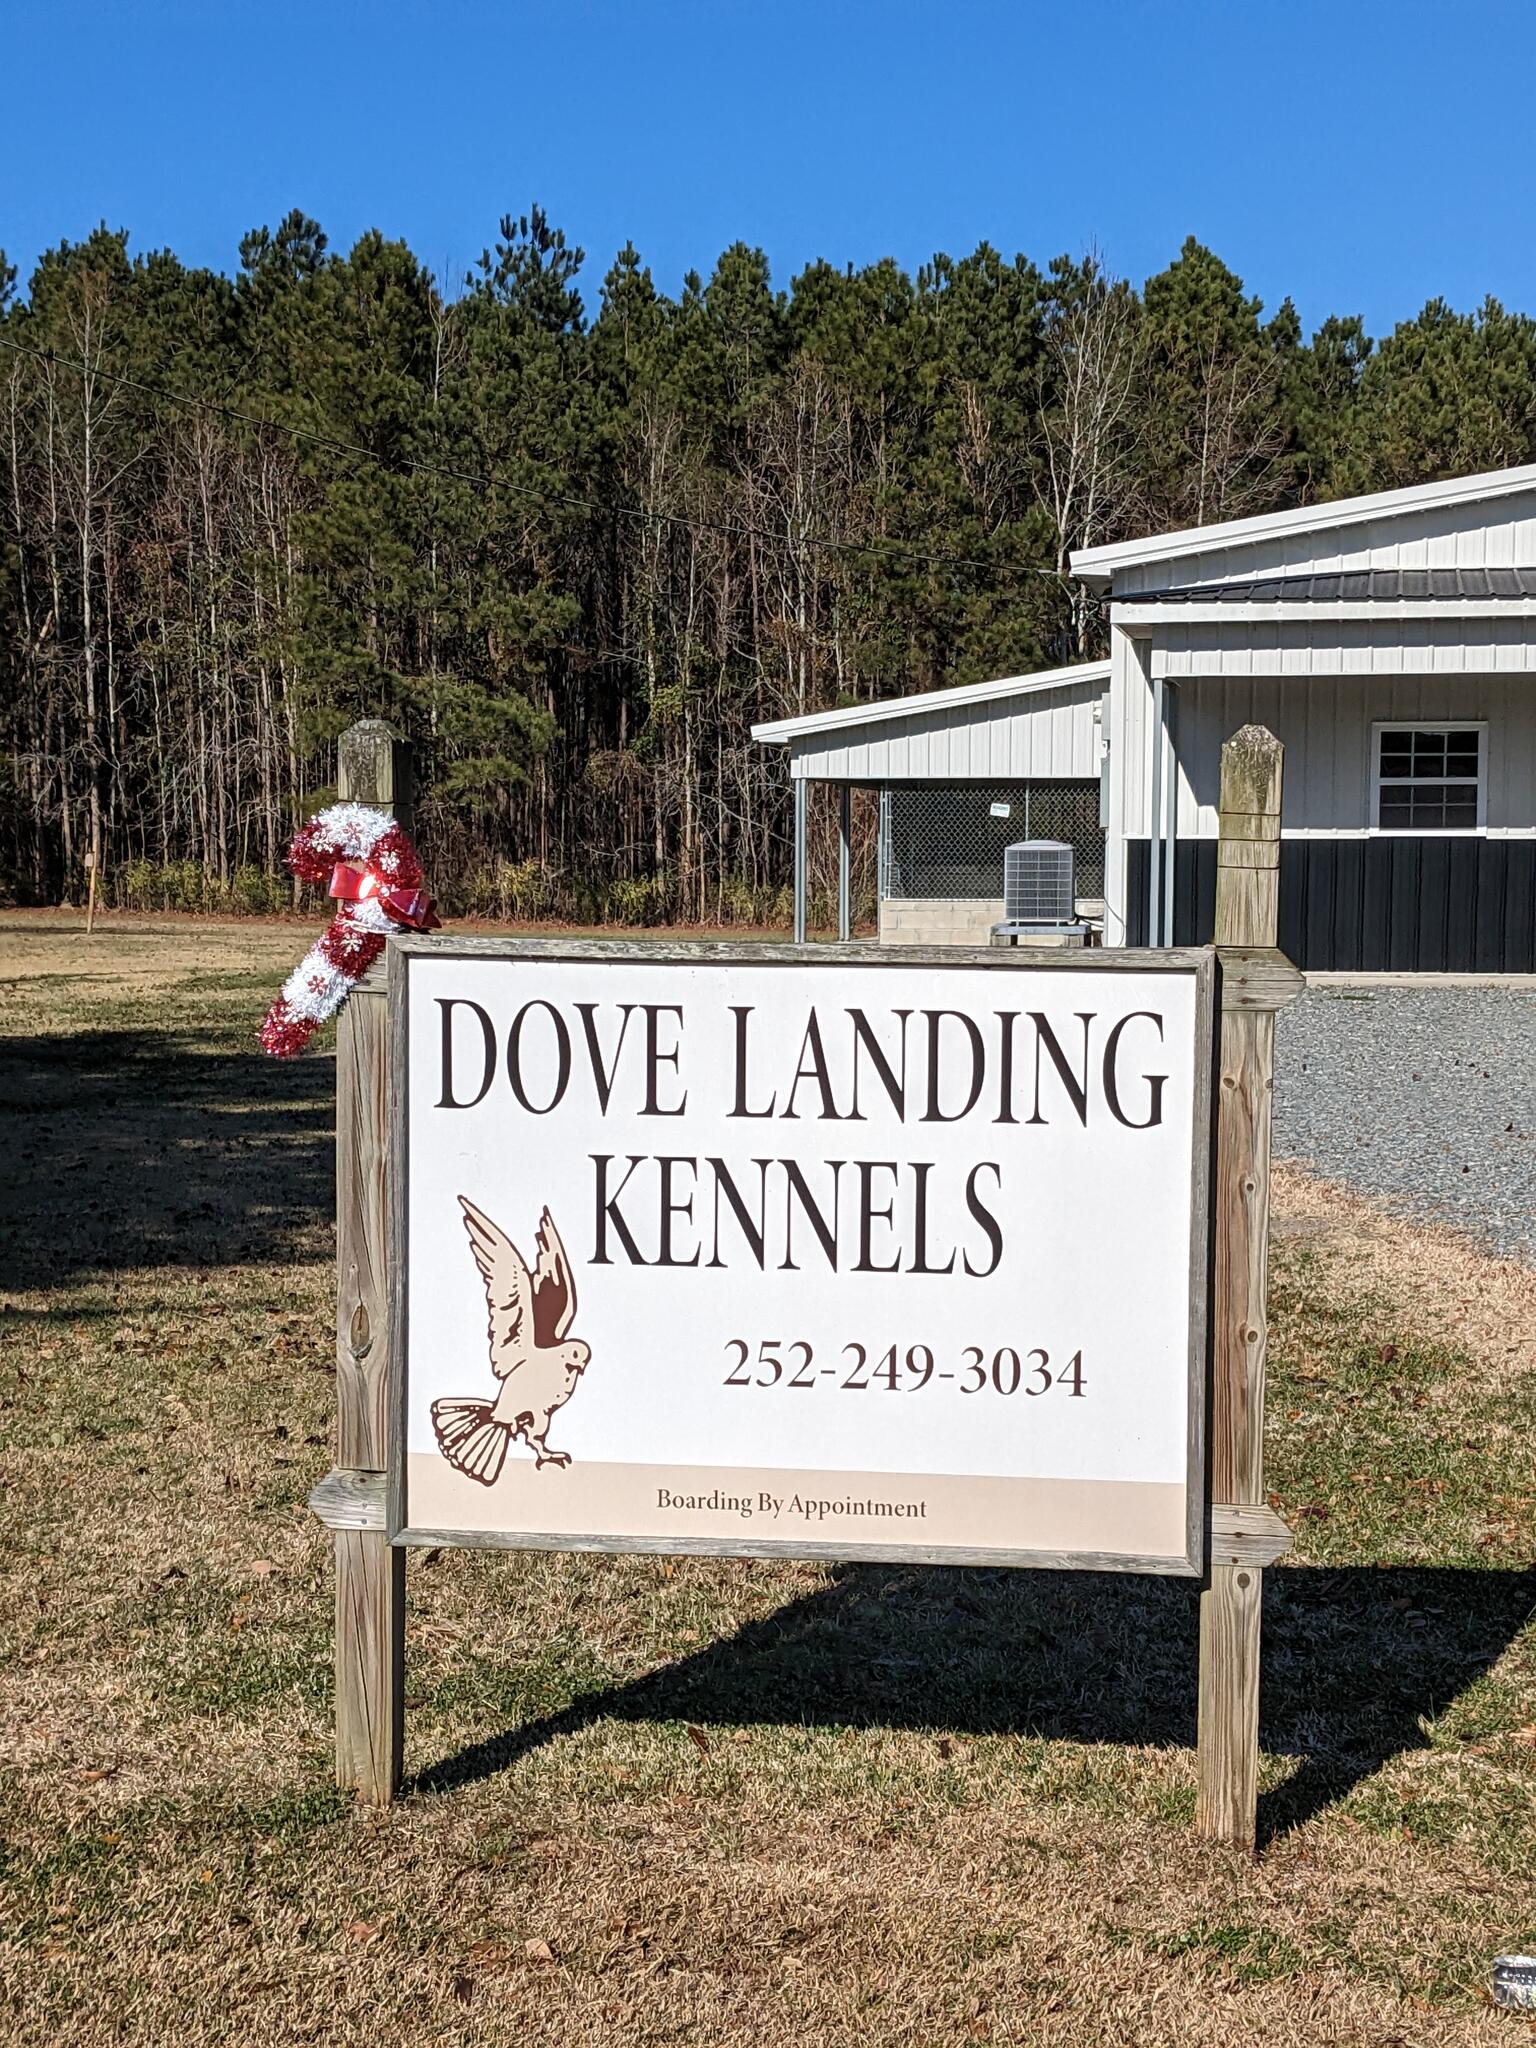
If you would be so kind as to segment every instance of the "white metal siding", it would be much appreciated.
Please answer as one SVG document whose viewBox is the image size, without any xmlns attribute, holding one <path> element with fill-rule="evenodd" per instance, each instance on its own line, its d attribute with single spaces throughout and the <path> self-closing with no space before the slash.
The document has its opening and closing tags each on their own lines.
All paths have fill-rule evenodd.
<svg viewBox="0 0 1536 2048">
<path fill-rule="evenodd" d="M 788 742 L 792 777 L 860 781 L 998 781 L 1036 779 L 1096 779 L 1099 773 L 1098 729 L 1094 714 L 1103 692 L 1101 679 L 1010 699 L 912 713 L 874 724 L 809 735 Z"/>
<path fill-rule="evenodd" d="M 1204 676 L 1354 676 L 1524 674 L 1536 689 L 1536 619 L 1472 617 L 1399 619 L 1390 605 L 1382 605 L 1380 619 L 1290 621 L 1245 617 L 1209 624 L 1167 623 L 1156 634 L 1153 659 L 1156 670 L 1172 681 Z"/>
<path fill-rule="evenodd" d="M 1423 673 L 1396 677 L 1318 676 L 1294 680 L 1232 676 L 1185 682 L 1178 690 L 1179 798 L 1177 830 L 1181 836 L 1216 837 L 1220 748 L 1225 739 L 1250 720 L 1267 726 L 1285 744 L 1283 825 L 1287 832 L 1358 833 L 1371 827 L 1371 731 L 1376 722 L 1465 719 L 1487 721 L 1487 829 L 1495 833 L 1536 831 L 1536 677 L 1468 676 L 1451 680 Z"/>
<path fill-rule="evenodd" d="M 1112 761 L 1116 750 L 1120 760 L 1119 797 L 1116 822 L 1122 835 L 1131 839 L 1148 835 L 1147 809 L 1150 800 L 1152 703 L 1148 669 L 1138 655 L 1143 644 L 1118 635 L 1124 651 L 1123 660 L 1115 666 L 1115 683 L 1119 696 L 1119 715 L 1112 741 Z"/>
<path fill-rule="evenodd" d="M 1301 530 L 1273 539 L 1125 567 L 1113 575 L 1114 599 L 1132 599 L 1137 593 L 1200 584 L 1248 580 L 1278 574 L 1324 573 L 1364 569 L 1464 568 L 1536 565 L 1536 491 L 1523 491 L 1501 500 L 1439 507 L 1356 522 L 1333 530 Z"/>
</svg>

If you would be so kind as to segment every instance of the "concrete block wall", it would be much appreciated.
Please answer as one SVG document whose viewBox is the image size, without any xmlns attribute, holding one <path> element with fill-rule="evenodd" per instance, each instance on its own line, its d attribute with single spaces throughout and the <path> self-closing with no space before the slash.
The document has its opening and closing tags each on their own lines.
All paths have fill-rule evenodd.
<svg viewBox="0 0 1536 2048">
<path fill-rule="evenodd" d="M 990 943 L 992 926 L 1002 920 L 1005 907 L 1001 899 L 883 899 L 880 905 L 878 941 L 884 945 L 957 945 L 984 946 Z"/>
</svg>

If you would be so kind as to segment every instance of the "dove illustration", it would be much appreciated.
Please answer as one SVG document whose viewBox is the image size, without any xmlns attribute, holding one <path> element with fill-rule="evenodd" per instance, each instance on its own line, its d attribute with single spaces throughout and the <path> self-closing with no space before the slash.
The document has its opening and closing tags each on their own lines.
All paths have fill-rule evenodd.
<svg viewBox="0 0 1536 2048">
<path fill-rule="evenodd" d="M 489 1311 L 488 1330 L 491 1366 L 502 1386 L 492 1401 L 446 1397 L 432 1403 L 431 1415 L 441 1452 L 458 1471 L 486 1486 L 495 1484 L 513 1438 L 521 1438 L 536 1454 L 536 1467 L 569 1465 L 570 1454 L 548 1448 L 547 1434 L 551 1419 L 571 1396 L 592 1355 L 585 1341 L 565 1339 L 577 1311 L 571 1267 L 548 1207 L 543 1210 L 536 1237 L 536 1261 L 533 1273 L 510 1238 L 466 1197 L 458 1196 L 474 1258 L 484 1281 Z"/>
</svg>

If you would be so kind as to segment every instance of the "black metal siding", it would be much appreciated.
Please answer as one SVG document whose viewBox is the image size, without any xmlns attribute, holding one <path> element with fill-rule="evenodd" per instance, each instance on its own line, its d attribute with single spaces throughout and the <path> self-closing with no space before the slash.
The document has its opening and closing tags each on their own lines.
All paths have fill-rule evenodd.
<svg viewBox="0 0 1536 2048">
<path fill-rule="evenodd" d="M 1303 969 L 1348 971 L 1536 972 L 1536 840 L 1383 835 L 1367 839 L 1295 839 L 1281 841 L 1279 946 Z M 1181 838 L 1174 851 L 1175 943 L 1200 944 L 1211 938 L 1214 916 L 1216 842 Z M 1128 944 L 1146 944 L 1150 844 L 1135 839 L 1128 844 Z"/>
</svg>

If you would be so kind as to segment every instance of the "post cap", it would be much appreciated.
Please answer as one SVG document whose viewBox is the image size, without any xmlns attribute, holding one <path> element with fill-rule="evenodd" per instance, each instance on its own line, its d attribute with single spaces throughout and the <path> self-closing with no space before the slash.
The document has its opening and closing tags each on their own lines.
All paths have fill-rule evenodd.
<svg viewBox="0 0 1536 2048">
<path fill-rule="evenodd" d="M 1220 808 L 1225 812 L 1278 815 L 1281 803 L 1281 781 L 1284 750 L 1282 743 L 1265 727 L 1251 722 L 1240 729 L 1222 746 Z"/>
</svg>

